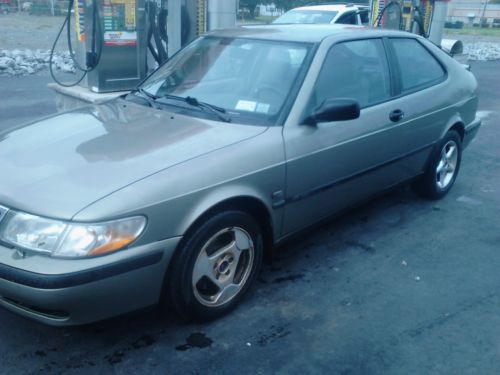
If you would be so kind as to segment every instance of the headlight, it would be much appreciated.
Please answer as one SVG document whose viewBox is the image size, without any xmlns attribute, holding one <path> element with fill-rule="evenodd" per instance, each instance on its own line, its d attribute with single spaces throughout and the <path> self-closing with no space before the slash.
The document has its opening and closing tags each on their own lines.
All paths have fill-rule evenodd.
<svg viewBox="0 0 500 375">
<path fill-rule="evenodd" d="M 146 219 L 140 216 L 94 224 L 66 222 L 48 219 L 24 213 L 16 213 L 11 211 L 3 223 L 0 238 L 4 241 L 22 248 L 43 252 L 56 257 L 79 257 L 100 255 L 122 249 L 137 239 L 144 230 L 146 223 Z"/>
</svg>

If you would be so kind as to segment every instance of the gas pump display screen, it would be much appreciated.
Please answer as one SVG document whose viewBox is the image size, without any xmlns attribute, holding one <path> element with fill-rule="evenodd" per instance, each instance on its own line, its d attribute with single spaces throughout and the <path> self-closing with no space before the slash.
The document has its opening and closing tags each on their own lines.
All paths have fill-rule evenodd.
<svg viewBox="0 0 500 375">
<path fill-rule="evenodd" d="M 103 7 L 104 33 L 104 45 L 137 45 L 136 18 L 136 0 L 103 0 Z"/>
</svg>

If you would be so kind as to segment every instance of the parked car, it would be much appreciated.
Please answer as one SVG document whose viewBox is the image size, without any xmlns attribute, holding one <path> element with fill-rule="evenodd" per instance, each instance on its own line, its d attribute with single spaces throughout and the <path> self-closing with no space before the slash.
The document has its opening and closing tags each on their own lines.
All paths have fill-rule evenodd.
<svg viewBox="0 0 500 375">
<path fill-rule="evenodd" d="M 17 11 L 17 5 L 14 0 L 0 0 L 0 14 L 6 14 L 10 12 Z"/>
<path fill-rule="evenodd" d="M 455 183 L 464 150 L 479 130 L 477 84 L 472 73 L 425 39 L 409 33 L 336 25 L 268 25 L 213 32 L 194 41 L 158 69 L 136 91 L 113 101 L 69 111 L 0 134 L 0 304 L 16 313 L 52 325 L 84 324 L 166 301 L 182 315 L 195 320 L 213 319 L 227 313 L 240 302 L 257 277 L 264 253 L 311 225 L 401 183 L 413 181 L 418 192 L 434 200 L 444 197 Z"/>
<path fill-rule="evenodd" d="M 30 12 L 33 5 L 33 2 L 29 2 L 27 1 L 22 3 L 22 11 L 29 12 Z"/>
<path fill-rule="evenodd" d="M 340 4 L 318 5 L 305 6 L 292 9 L 276 19 L 273 23 L 278 24 L 334 24 L 370 25 L 369 12 L 369 6 L 349 3 L 338 3 Z"/>
</svg>

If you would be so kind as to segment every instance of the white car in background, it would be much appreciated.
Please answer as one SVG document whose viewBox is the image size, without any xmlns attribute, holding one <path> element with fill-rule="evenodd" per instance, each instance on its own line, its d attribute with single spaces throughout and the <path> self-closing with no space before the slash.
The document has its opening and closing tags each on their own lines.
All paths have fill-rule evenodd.
<svg viewBox="0 0 500 375">
<path fill-rule="evenodd" d="M 338 4 L 320 5 L 306 6 L 295 8 L 285 13 L 274 21 L 275 24 L 332 24 L 336 23 L 341 24 L 364 25 L 369 25 L 369 8 L 367 5 L 363 5 L 344 3 L 336 3 Z"/>
</svg>

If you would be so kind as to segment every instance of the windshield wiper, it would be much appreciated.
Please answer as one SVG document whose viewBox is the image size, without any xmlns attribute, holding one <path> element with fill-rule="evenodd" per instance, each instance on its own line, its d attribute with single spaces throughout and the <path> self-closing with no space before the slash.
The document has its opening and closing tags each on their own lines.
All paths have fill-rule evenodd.
<svg viewBox="0 0 500 375">
<path fill-rule="evenodd" d="M 155 108 L 159 108 L 158 104 L 158 100 L 163 98 L 177 100 L 182 101 L 192 106 L 202 109 L 207 110 L 218 117 L 221 121 L 228 122 L 232 122 L 231 117 L 227 115 L 225 109 L 214 105 L 199 101 L 195 98 L 190 96 L 184 97 L 168 94 L 164 94 L 160 96 L 155 95 L 142 88 L 138 88 L 134 91 L 142 94 L 141 98 L 147 100 L 151 107 Z"/>
<path fill-rule="evenodd" d="M 216 115 L 218 118 L 225 122 L 231 122 L 231 117 L 226 114 L 226 110 L 223 108 L 207 103 L 198 101 L 197 99 L 193 97 L 187 96 L 185 99 L 187 103 L 193 106 L 195 106 L 202 109 L 205 109 Z"/>
<path fill-rule="evenodd" d="M 154 95 L 142 88 L 137 88 L 133 93 L 138 92 L 143 95 L 141 97 L 141 98 L 146 100 L 152 108 L 158 109 L 159 107 L 156 102 L 156 101 L 158 98 Z"/>
<path fill-rule="evenodd" d="M 230 116 L 226 114 L 226 110 L 225 109 L 208 103 L 202 102 L 195 98 L 189 96 L 185 97 L 168 94 L 165 94 L 155 98 L 158 99 L 164 98 L 182 101 L 190 105 L 201 109 L 207 110 L 219 118 L 222 122 L 231 122 L 232 120 Z"/>
</svg>

